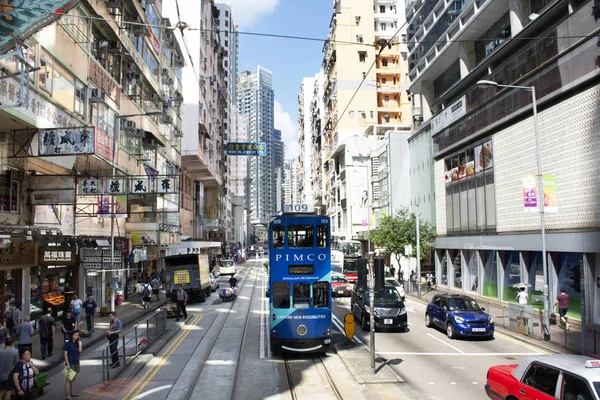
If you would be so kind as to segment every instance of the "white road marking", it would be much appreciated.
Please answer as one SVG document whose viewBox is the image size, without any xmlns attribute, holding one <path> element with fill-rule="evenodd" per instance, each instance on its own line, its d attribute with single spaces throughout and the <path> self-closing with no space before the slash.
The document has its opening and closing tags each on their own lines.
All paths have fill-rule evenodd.
<svg viewBox="0 0 600 400">
<path fill-rule="evenodd" d="M 430 385 L 435 385 L 435 382 L 429 382 Z"/>
<path fill-rule="evenodd" d="M 427 335 L 436 340 L 459 352 L 464 354 L 464 352 L 456 347 L 447 343 L 444 341 L 438 338 L 437 338 L 429 333 L 427 333 Z"/>
<path fill-rule="evenodd" d="M 471 382 L 475 385 L 478 385 L 478 382 Z"/>
<path fill-rule="evenodd" d="M 450 382 L 451 385 L 456 385 L 456 382 Z"/>
<path fill-rule="evenodd" d="M 481 353 L 463 353 L 465 352 L 457 353 L 431 352 L 385 352 L 377 351 L 377 354 L 386 355 L 406 355 L 429 356 L 472 356 L 476 357 L 480 356 L 482 357 L 497 356 L 526 356 L 539 355 L 539 353 Z M 462 367 L 451 367 L 460 369 Z"/>
</svg>

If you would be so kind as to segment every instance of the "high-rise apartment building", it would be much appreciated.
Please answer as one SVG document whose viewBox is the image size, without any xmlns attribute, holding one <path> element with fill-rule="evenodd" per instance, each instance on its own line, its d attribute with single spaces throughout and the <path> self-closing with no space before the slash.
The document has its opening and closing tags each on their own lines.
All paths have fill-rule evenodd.
<svg viewBox="0 0 600 400">
<path fill-rule="evenodd" d="M 298 166 L 300 174 L 299 178 L 300 182 L 299 193 L 300 203 L 314 203 L 313 188 L 313 167 L 314 147 L 312 139 L 312 117 L 311 108 L 316 77 L 314 78 L 304 78 L 300 87 L 300 92 L 298 98 L 298 115 L 299 141 L 300 153 L 298 158 L 299 164 Z"/>
<path fill-rule="evenodd" d="M 600 276 L 600 228 L 598 147 L 600 88 L 597 32 L 600 25 L 600 9 L 597 1 L 564 0 L 468 1 L 419 0 L 407 2 L 406 12 L 410 22 L 408 34 L 411 92 L 415 93 L 415 114 L 425 121 L 416 127 L 420 143 L 433 145 L 430 151 L 424 147 L 416 156 L 421 157 L 413 166 L 433 170 L 437 235 L 435 257 L 435 274 L 441 286 L 506 302 L 514 301 L 517 284 L 526 283 L 534 309 L 543 309 L 544 283 L 549 284 L 549 299 L 554 299 L 562 286 L 568 291 L 570 318 L 579 319 L 587 315 L 587 322 L 600 323 L 600 308 L 600 288 L 596 283 Z M 540 199 L 544 202 L 545 244 L 541 234 Z M 538 150 L 540 157 L 543 191 L 538 185 Z M 427 188 L 416 196 L 423 203 Z M 539 130 L 535 129 L 534 110 L 539 122 Z M 548 270 L 544 275 L 544 260 Z M 532 89 L 537 100 L 533 102 Z"/>
<path fill-rule="evenodd" d="M 272 86 L 272 72 L 258 65 L 253 72 L 243 71 L 238 78 L 238 114 L 248 116 L 248 137 L 251 142 L 264 142 L 267 146 L 267 155 L 263 157 L 250 157 L 250 219 L 255 231 L 254 236 L 263 237 L 266 233 L 265 228 L 269 221 L 270 217 L 276 214 L 278 208 L 277 203 L 278 193 L 282 188 L 277 186 L 277 171 L 282 169 L 283 163 L 283 151 L 280 134 L 278 141 L 274 137 L 274 92 Z"/>
</svg>

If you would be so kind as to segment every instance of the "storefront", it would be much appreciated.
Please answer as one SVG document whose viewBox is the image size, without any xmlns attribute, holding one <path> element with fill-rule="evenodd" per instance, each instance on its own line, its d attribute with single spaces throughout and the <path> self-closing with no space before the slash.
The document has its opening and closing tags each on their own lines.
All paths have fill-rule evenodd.
<svg viewBox="0 0 600 400">
<path fill-rule="evenodd" d="M 110 303 L 111 277 L 114 282 L 113 286 L 116 291 L 116 305 L 121 304 L 122 300 L 125 272 L 123 268 L 124 255 L 128 255 L 128 244 L 126 238 L 115 238 L 114 260 L 110 247 L 110 240 L 109 239 L 96 239 L 97 248 L 80 248 L 80 259 L 81 269 L 84 273 L 84 287 L 85 295 L 92 294 L 98 304 L 108 306 Z"/>
<path fill-rule="evenodd" d="M 35 266 L 36 251 L 34 242 L 24 242 L 20 239 L 0 239 L 0 297 L 2 301 L 0 308 L 0 319 L 4 321 L 6 316 L 10 309 L 14 307 L 17 302 L 27 303 L 25 297 L 28 294 L 23 292 L 24 279 L 28 276 L 30 267 Z"/>
<path fill-rule="evenodd" d="M 77 267 L 76 252 L 76 247 L 66 246 L 49 246 L 40 246 L 38 252 L 38 266 L 30 269 L 30 305 L 31 314 L 30 316 L 32 321 L 39 319 L 43 314 L 45 309 L 52 308 L 52 313 L 55 318 L 61 318 L 68 307 L 74 293 L 79 294 L 79 271 Z"/>
</svg>

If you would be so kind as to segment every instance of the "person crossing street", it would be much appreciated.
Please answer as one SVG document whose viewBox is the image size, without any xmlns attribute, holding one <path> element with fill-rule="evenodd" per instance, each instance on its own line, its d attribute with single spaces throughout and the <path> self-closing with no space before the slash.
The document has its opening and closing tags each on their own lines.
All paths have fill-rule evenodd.
<svg viewBox="0 0 600 400">
<path fill-rule="evenodd" d="M 176 294 L 177 311 L 176 312 L 176 321 L 179 321 L 181 313 L 182 312 L 183 312 L 184 320 L 187 319 L 187 313 L 186 309 L 187 299 L 187 293 L 183 290 L 182 285 L 179 285 Z"/>
</svg>

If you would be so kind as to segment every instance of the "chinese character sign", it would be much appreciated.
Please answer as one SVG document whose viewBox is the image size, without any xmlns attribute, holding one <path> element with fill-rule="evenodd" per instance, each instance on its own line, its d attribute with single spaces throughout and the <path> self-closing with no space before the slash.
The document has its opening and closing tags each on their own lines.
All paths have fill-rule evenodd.
<svg viewBox="0 0 600 400">
<path fill-rule="evenodd" d="M 266 144 L 262 142 L 229 142 L 226 147 L 227 155 L 252 156 L 266 156 Z"/>
<path fill-rule="evenodd" d="M 111 194 L 121 194 L 126 193 L 125 186 L 125 181 L 126 180 L 122 179 L 107 178 L 104 182 L 104 193 Z"/>
<path fill-rule="evenodd" d="M 39 131 L 39 155 L 61 155 L 84 154 L 92 154 L 94 151 L 94 133 L 93 129 L 81 128 L 83 129 L 60 129 Z"/>
<path fill-rule="evenodd" d="M 78 179 L 78 194 L 83 195 L 91 195 L 99 193 L 99 179 L 86 178 L 84 179 Z"/>
<path fill-rule="evenodd" d="M 176 193 L 177 189 L 175 177 L 171 177 L 167 176 L 168 177 L 162 177 L 158 178 L 158 193 Z"/>
<path fill-rule="evenodd" d="M 130 181 L 130 188 L 129 192 L 135 194 L 140 194 L 147 193 L 151 192 L 149 186 L 149 179 L 147 178 L 132 178 Z"/>
</svg>

